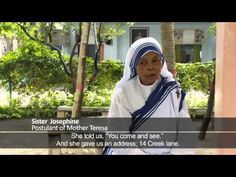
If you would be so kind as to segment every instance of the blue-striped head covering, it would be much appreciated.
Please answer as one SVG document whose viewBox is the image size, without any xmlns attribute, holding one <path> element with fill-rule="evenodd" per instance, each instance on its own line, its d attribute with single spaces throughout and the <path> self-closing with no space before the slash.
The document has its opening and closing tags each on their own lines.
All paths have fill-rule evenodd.
<svg viewBox="0 0 236 177">
<path fill-rule="evenodd" d="M 136 69 L 139 62 L 142 57 L 149 52 L 152 52 L 150 51 L 157 53 L 160 57 L 162 63 L 162 67 L 163 65 L 165 60 L 161 50 L 155 43 L 150 42 L 146 42 L 142 44 L 138 47 L 136 49 L 133 54 L 133 56 L 130 63 L 130 67 L 131 71 L 130 78 L 131 79 L 137 75 Z"/>
<path fill-rule="evenodd" d="M 140 58 L 141 58 L 148 52 L 152 51 L 158 53 L 162 62 L 161 76 L 166 77 L 172 78 L 174 76 L 168 71 L 167 67 L 166 62 L 162 53 L 162 49 L 160 44 L 159 43 L 155 38 L 151 37 L 145 37 L 147 38 L 142 38 L 135 41 L 130 47 L 127 53 L 125 61 L 125 66 L 123 76 L 122 78 L 117 84 L 114 92 L 118 91 L 124 84 L 137 75 L 136 70 L 137 65 L 139 62 Z"/>
</svg>

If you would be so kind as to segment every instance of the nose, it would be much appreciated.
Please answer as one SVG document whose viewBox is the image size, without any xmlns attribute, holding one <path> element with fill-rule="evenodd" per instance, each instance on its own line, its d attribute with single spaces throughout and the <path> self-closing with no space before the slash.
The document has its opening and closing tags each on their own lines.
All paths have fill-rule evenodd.
<svg viewBox="0 0 236 177">
<path fill-rule="evenodd" d="M 151 71 L 151 69 L 152 71 L 154 67 L 152 63 L 152 62 L 148 62 L 147 65 L 147 70 Z"/>
</svg>

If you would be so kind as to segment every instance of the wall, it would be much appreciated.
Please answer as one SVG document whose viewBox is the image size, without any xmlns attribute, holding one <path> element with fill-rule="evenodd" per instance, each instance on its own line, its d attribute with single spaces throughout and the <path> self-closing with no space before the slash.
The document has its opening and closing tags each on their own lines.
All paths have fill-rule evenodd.
<svg viewBox="0 0 236 177">
<path fill-rule="evenodd" d="M 236 62 L 235 58 L 236 52 L 236 45 L 235 47 L 236 39 L 236 23 L 217 23 L 217 51 L 216 70 L 216 74 L 215 97 L 215 117 L 224 119 L 231 118 L 235 119 L 236 113 L 235 105 L 236 95 L 236 74 L 235 70 Z M 218 136 L 217 143 L 221 144 L 226 143 L 235 142 L 235 133 L 230 135 L 223 133 Z M 227 149 L 224 148 L 220 149 L 219 148 L 217 153 L 222 154 L 236 154 L 236 148 L 232 149 Z M 214 126 L 217 128 L 221 128 L 221 130 L 229 130 L 229 124 L 223 123 Z M 230 130 L 235 131 L 236 125 L 232 124 Z"/>
<path fill-rule="evenodd" d="M 112 40 L 112 44 L 110 45 L 106 45 L 105 43 L 104 48 L 104 57 L 105 59 L 110 58 L 115 59 L 119 58 L 117 56 L 117 51 L 119 50 L 116 50 L 120 47 L 117 47 L 117 40 L 119 39 L 115 38 Z"/>
<path fill-rule="evenodd" d="M 204 29 L 205 33 L 205 37 L 206 41 L 205 42 L 202 46 L 202 61 L 206 61 L 210 60 L 216 56 L 215 51 L 215 38 L 211 36 L 211 35 L 208 30 L 209 26 L 213 23 L 209 22 L 175 22 L 175 28 L 178 29 Z M 124 28 L 126 32 L 122 35 L 117 37 L 116 42 L 114 46 L 105 46 L 105 53 L 104 58 L 116 58 L 121 60 L 124 61 L 125 59 L 126 54 L 129 47 L 130 39 L 130 30 L 128 26 L 127 25 L 123 25 L 123 30 Z M 149 27 L 149 36 L 152 37 L 156 38 L 157 40 L 161 42 L 160 39 L 160 23 L 158 22 L 136 22 L 134 26 L 132 27 Z"/>
</svg>

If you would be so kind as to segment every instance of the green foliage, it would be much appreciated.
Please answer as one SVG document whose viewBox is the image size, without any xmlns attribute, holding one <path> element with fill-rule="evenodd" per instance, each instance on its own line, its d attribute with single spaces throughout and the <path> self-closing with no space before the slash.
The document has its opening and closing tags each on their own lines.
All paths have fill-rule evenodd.
<svg viewBox="0 0 236 177">
<path fill-rule="evenodd" d="M 18 28 L 17 25 L 11 22 L 1 22 L 0 25 L 0 35 L 5 35 L 10 38 L 12 38 L 12 37 L 16 32 Z"/>
<path fill-rule="evenodd" d="M 65 105 L 72 105 L 73 103 L 73 95 L 67 92 L 59 91 L 54 91 L 56 92 L 50 91 L 48 92 L 44 92 L 46 93 L 36 96 L 32 97 L 31 100 L 30 104 L 27 107 L 31 110 L 34 117 L 42 117 L 46 118 L 51 117 L 56 117 L 56 110 L 58 106 Z"/>
<path fill-rule="evenodd" d="M 116 36 L 123 35 L 121 34 L 125 33 L 125 30 L 121 28 L 122 24 L 121 22 L 111 23 L 103 22 L 99 22 L 101 23 L 101 27 L 100 36 L 102 41 L 105 42 L 112 39 Z M 99 33 L 99 26 L 97 30 Z"/>
<path fill-rule="evenodd" d="M 22 103 L 21 102 L 21 98 L 15 98 L 10 101 L 9 106 L 6 106 L 0 107 L 0 118 L 20 118 L 24 117 L 25 113 L 26 114 L 24 109 L 21 107 Z"/>
<path fill-rule="evenodd" d="M 109 59 L 107 60 L 98 64 L 99 72 L 94 82 L 92 83 L 91 88 L 92 90 L 107 89 L 111 90 L 114 89 L 115 85 L 121 78 L 123 74 L 124 65 L 118 60 L 113 59 Z M 93 59 L 91 58 L 87 58 L 86 61 L 86 83 L 88 83 L 93 73 Z"/>
<path fill-rule="evenodd" d="M 84 92 L 83 105 L 86 106 L 109 106 L 110 104 L 110 98 L 114 88 L 116 84 L 121 78 L 123 74 L 124 65 L 118 60 L 113 59 L 109 59 L 105 61 L 98 64 L 99 70 L 99 72 L 94 82 L 90 85 L 90 89 Z M 88 83 L 93 73 L 93 59 L 91 58 L 87 58 L 86 61 L 86 83 Z"/>
<path fill-rule="evenodd" d="M 32 92 L 36 92 L 48 90 L 50 88 L 55 87 L 58 85 L 62 86 L 69 80 L 66 76 L 62 68 L 57 52 L 53 51 L 45 45 L 40 42 L 35 41 L 31 39 L 25 34 L 17 23 L 13 23 L 7 22 L 9 23 L 0 23 L 1 33 L 10 36 L 15 33 L 20 42 L 20 47 L 16 51 L 7 53 L 6 55 L 2 57 L 0 64 L 0 80 L 2 80 L 2 84 L 6 86 L 10 80 L 13 84 L 13 89 L 23 93 Z M 25 22 L 23 23 L 18 23 L 26 27 L 28 33 L 36 39 L 40 41 L 47 41 L 47 37 L 49 32 L 50 32 L 50 28 L 55 29 L 55 24 L 51 23 L 41 22 L 43 23 L 33 23 Z M 63 58 L 68 62 L 68 57 L 66 56 Z"/>
<path fill-rule="evenodd" d="M 69 79 L 65 75 L 56 53 L 48 49 L 48 48 L 33 41 L 25 41 L 23 45 L 17 51 L 8 53 L 7 55 L 3 56 L 0 65 L 0 78 L 5 86 L 7 85 L 10 80 L 13 84 L 13 89 L 19 91 L 30 92 L 34 92 L 47 90 L 58 85 L 63 86 L 63 82 Z"/>
<path fill-rule="evenodd" d="M 23 106 L 21 101 L 23 96 L 11 100 L 9 106 L 6 106 L 0 107 L 0 118 L 29 118 L 36 117 L 51 118 L 56 117 L 56 111 L 58 106 L 65 105 L 72 105 L 73 103 L 73 95 L 67 92 L 59 91 L 49 91 L 42 94 L 36 95 L 31 95 L 31 100 L 29 104 L 25 106 Z"/>
<path fill-rule="evenodd" d="M 213 24 L 209 27 L 209 32 L 213 35 L 211 36 L 216 36 L 216 23 L 211 23 Z"/>
<path fill-rule="evenodd" d="M 83 104 L 85 106 L 98 106 L 96 107 L 108 106 L 110 105 L 112 90 L 106 89 L 98 89 L 100 90 L 91 91 L 87 91 L 84 93 Z"/>
<path fill-rule="evenodd" d="M 74 96 L 71 94 L 67 92 L 61 91 L 49 91 L 42 94 L 35 95 L 31 95 L 31 99 L 29 104 L 25 106 L 24 107 L 21 101 L 23 97 L 23 96 L 16 98 L 11 100 L 9 106 L 4 106 L 0 107 L 0 118 L 33 118 L 31 117 L 40 118 L 38 117 L 45 118 L 51 118 L 56 117 L 56 113 L 57 107 L 65 105 L 70 106 L 74 105 L 73 104 Z M 113 91 L 106 89 L 100 89 L 102 90 L 94 91 L 86 91 L 84 94 L 83 106 L 93 106 L 91 107 L 98 106 L 96 107 L 109 106 L 110 104 L 110 100 L 111 92 Z"/>
<path fill-rule="evenodd" d="M 73 95 L 63 91 L 55 91 L 51 90 L 42 94 L 31 94 L 31 100 L 29 104 L 25 107 L 23 107 L 20 101 L 23 99 L 13 100 L 10 104 L 10 106 L 0 107 L 0 117 L 10 118 L 11 117 L 15 118 L 28 117 L 43 117 L 47 118 L 56 116 L 56 107 L 63 105 L 73 106 Z M 188 104 L 189 108 L 201 108 L 206 107 L 208 98 L 209 83 L 212 80 L 214 68 L 214 62 L 209 62 L 205 63 L 185 64 L 177 64 L 177 78 L 183 88 L 187 93 L 186 99 Z M 85 91 L 83 99 L 83 106 L 94 106 L 98 107 L 105 106 L 109 106 L 111 99 L 111 95 L 115 86 L 117 81 L 121 78 L 123 71 L 123 64 L 116 60 L 109 60 L 103 62 L 99 64 L 100 71 L 99 75 L 93 84 L 90 90 Z M 87 77 L 92 75 L 92 59 L 88 57 L 87 62 Z M 192 89 L 197 90 L 199 91 L 192 91 Z M 88 77 L 86 78 L 88 82 Z"/>
<path fill-rule="evenodd" d="M 9 53 L 2 58 L 0 62 L 0 78 L 1 84 L 7 86 L 10 80 L 13 84 L 13 89 L 23 93 L 31 93 L 32 98 L 30 104 L 26 107 L 21 106 L 21 103 L 13 100 L 8 107 L 0 107 L 0 113 L 2 115 L 18 118 L 23 117 L 53 117 L 56 113 L 56 108 L 60 105 L 72 105 L 73 101 L 73 96 L 62 93 L 50 92 L 45 92 L 53 88 L 67 90 L 71 87 L 71 82 L 70 80 L 63 70 L 62 66 L 57 53 L 40 42 L 33 41 L 27 36 L 16 23 L 5 22 L 7 23 L 0 23 L 0 33 L 9 36 L 16 34 L 20 41 L 20 47 L 17 51 Z M 96 79 L 85 93 L 83 102 L 84 106 L 109 106 L 111 94 L 117 82 L 122 76 L 124 67 L 122 63 L 117 60 L 106 60 L 105 62 L 101 62 L 98 64 L 99 72 Z M 184 90 L 188 92 L 192 89 L 208 93 L 213 76 L 214 70 L 214 62 L 208 62 L 206 63 L 184 64 L 177 64 L 177 78 Z M 46 22 L 30 23 L 27 22 L 19 24 L 26 26 L 29 34 L 44 42 L 48 41 L 50 30 L 59 28 L 66 32 L 70 30 L 78 32 L 79 30 L 79 26 L 72 23 L 58 23 Z M 101 37 L 103 42 L 112 39 L 114 36 L 123 34 L 124 30 L 121 27 L 121 23 L 112 24 L 104 23 L 101 29 Z M 93 59 L 88 58 L 86 62 L 86 82 L 87 84 L 92 75 L 93 69 Z M 206 102 L 194 101 L 196 107 L 202 107 Z M 73 67 L 75 72 L 77 66 L 78 58 L 73 59 Z M 70 58 L 64 55 L 63 58 L 67 64 Z M 210 28 L 209 30 L 215 31 L 215 25 L 212 25 L 212 29 Z M 38 92 L 44 92 L 45 95 L 38 95 Z M 134 23 L 128 23 L 131 25 Z"/>
<path fill-rule="evenodd" d="M 51 88 L 59 87 L 63 89 L 72 91 L 74 86 L 72 80 L 72 75 L 68 76 L 65 72 L 57 52 L 48 47 L 45 43 L 50 43 L 50 36 L 55 29 L 59 29 L 66 33 L 72 31 L 78 33 L 80 30 L 79 23 L 66 22 L 26 22 L 20 23 L 4 22 L 0 24 L 0 33 L 10 36 L 16 34 L 20 42 L 20 46 L 17 51 L 9 53 L 3 57 L 0 63 L 0 79 L 5 87 L 8 85 L 9 81 L 11 81 L 13 85 L 13 90 L 17 90 L 19 92 L 42 92 Z M 122 28 L 122 22 L 112 23 L 108 23 L 102 22 L 100 33 L 101 40 L 104 42 L 113 38 L 118 35 L 122 35 L 125 31 Z M 104 77 L 106 72 L 105 69 L 109 69 L 111 63 L 100 64 L 101 72 L 97 75 L 103 75 L 100 77 Z M 94 86 L 95 89 L 97 85 L 103 85 L 103 88 L 109 88 L 113 87 L 113 82 L 110 80 L 105 84 L 98 83 L 101 81 L 95 81 Z M 71 73 L 76 73 L 77 68 L 78 58 L 74 57 L 72 63 Z M 69 62 L 69 56 L 63 55 L 63 59 L 67 65 Z M 88 76 L 91 75 L 92 68 L 88 70 Z M 117 75 L 115 66 L 114 74 L 119 77 L 119 72 Z M 132 26 L 132 21 L 126 24 Z M 90 62 L 90 67 L 93 67 Z M 100 79 L 104 81 L 104 78 Z M 114 81 L 116 81 L 115 77 Z"/>
<path fill-rule="evenodd" d="M 34 117 L 37 118 L 41 117 L 46 118 L 56 118 L 56 111 L 58 106 L 64 106 L 62 105 L 73 106 L 73 95 L 67 92 L 59 91 L 50 91 L 40 95 L 32 95 L 30 103 L 26 106 L 22 106 L 22 97 L 17 97 L 19 98 L 14 99 L 10 102 L 9 106 L 4 106 L 0 107 L 0 118 L 16 118 L 14 119 L 23 118 L 30 118 Z M 102 89 L 98 91 L 87 91 L 84 93 L 83 106 L 96 107 L 106 107 L 110 105 L 112 91 L 107 89 Z M 191 90 L 193 91 L 187 92 L 186 98 L 187 104 L 189 109 L 195 108 L 205 108 L 207 105 L 208 97 L 209 96 L 199 91 L 195 91 Z"/>
<path fill-rule="evenodd" d="M 66 92 L 60 91 L 52 91 L 46 91 L 42 94 L 38 94 L 37 92 L 31 92 L 31 100 L 29 104 L 24 108 L 21 103 L 12 107 L 13 106 L 8 106 L 0 108 L 0 117 L 10 118 L 37 117 L 43 117 L 47 118 L 56 116 L 56 108 L 61 105 L 65 105 L 72 106 L 73 104 L 73 95 Z M 85 91 L 83 99 L 83 106 L 95 106 L 99 107 L 104 106 L 110 106 L 110 101 L 111 95 L 115 86 L 116 82 L 119 81 L 122 76 L 124 65 L 120 61 L 111 59 L 103 62 L 99 64 L 100 71 L 96 79 L 92 85 L 90 90 Z M 92 74 L 93 60 L 92 58 L 87 58 L 87 67 L 86 82 L 90 78 Z"/>
<path fill-rule="evenodd" d="M 215 61 L 208 61 L 210 62 L 200 63 L 201 62 L 184 64 L 177 63 L 176 66 L 177 72 L 176 79 L 179 83 L 180 81 L 181 86 L 185 91 L 189 91 L 192 89 L 196 90 L 197 91 L 201 91 L 205 93 L 209 93 L 211 84 L 213 80 L 214 73 L 215 67 Z"/>
<path fill-rule="evenodd" d="M 186 99 L 187 104 L 189 109 L 193 108 L 197 109 L 202 108 L 206 108 L 207 106 L 208 99 L 209 95 L 202 93 L 204 92 L 198 91 L 190 90 L 192 91 L 187 92 Z"/>
</svg>

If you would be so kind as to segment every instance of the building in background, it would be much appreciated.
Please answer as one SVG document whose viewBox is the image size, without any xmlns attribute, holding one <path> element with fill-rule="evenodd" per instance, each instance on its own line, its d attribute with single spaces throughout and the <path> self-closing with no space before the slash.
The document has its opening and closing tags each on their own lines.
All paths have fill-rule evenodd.
<svg viewBox="0 0 236 177">
<path fill-rule="evenodd" d="M 176 61 L 181 63 L 198 62 L 204 62 L 212 60 L 216 57 L 216 42 L 215 37 L 211 35 L 209 31 L 209 27 L 213 22 L 174 22 L 175 31 L 174 33 L 175 39 Z M 158 22 L 137 22 L 131 27 L 123 23 L 122 27 L 126 32 L 122 35 L 116 37 L 103 45 L 100 50 L 100 59 L 106 59 L 111 58 L 120 60 L 124 62 L 126 55 L 128 49 L 131 44 L 136 40 L 143 37 L 153 37 L 161 42 L 160 23 Z M 95 57 L 95 42 L 94 35 L 91 28 L 91 30 L 88 45 L 88 56 Z M 67 52 L 71 51 L 72 45 L 68 43 L 64 48 Z M 75 35 L 71 32 L 72 36 L 70 42 L 73 44 L 75 40 Z"/>
<path fill-rule="evenodd" d="M 0 38 L 0 58 L 1 60 L 2 56 L 6 54 L 10 51 L 14 51 L 18 48 L 19 44 L 19 42 L 17 37 L 14 33 L 12 37 L 13 38 L 10 38 L 5 35 L 1 35 Z"/>
<path fill-rule="evenodd" d="M 215 38 L 210 33 L 208 29 L 212 22 L 174 22 L 175 32 L 175 39 L 176 47 L 175 45 L 176 55 L 176 61 L 181 63 L 194 62 L 200 61 L 203 62 L 211 60 L 216 57 L 216 42 Z M 125 61 L 125 56 L 130 45 L 134 42 L 135 34 L 140 34 L 144 37 L 153 37 L 157 39 L 157 40 L 161 42 L 160 29 L 160 22 L 136 22 L 134 26 L 130 27 L 124 24 L 123 27 L 125 29 L 126 33 L 113 39 L 112 45 L 104 45 L 104 58 L 111 58 L 118 59 L 122 61 Z"/>
<path fill-rule="evenodd" d="M 215 37 L 212 36 L 209 31 L 209 26 L 213 23 L 209 22 L 174 22 L 175 31 L 174 33 L 175 39 L 176 61 L 181 63 L 198 62 L 203 62 L 213 60 L 216 56 L 216 42 Z M 99 52 L 99 58 L 103 60 L 111 58 L 120 60 L 124 62 L 126 55 L 128 49 L 131 44 L 136 40 L 143 37 L 152 37 L 156 38 L 161 43 L 160 22 L 136 22 L 131 28 L 125 23 L 122 24 L 122 28 L 126 31 L 123 35 L 118 36 L 102 45 Z M 63 33 L 61 29 L 57 29 L 53 31 L 52 40 L 52 44 L 65 52 L 65 53 L 70 55 L 77 35 L 71 31 L 67 33 Z M 11 39 L 9 39 L 5 36 L 0 36 L 0 59 L 7 51 L 16 49 L 18 45 L 17 37 L 15 36 Z M 90 35 L 88 43 L 88 56 L 95 58 L 96 49 L 94 33 L 91 27 Z M 78 52 L 78 46 L 75 51 Z"/>
</svg>

